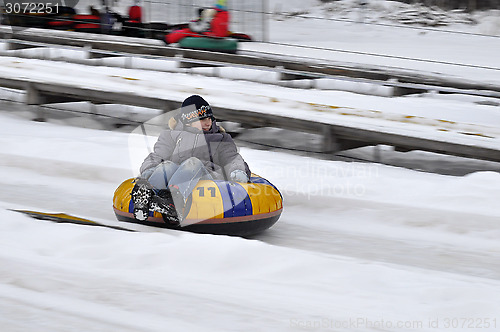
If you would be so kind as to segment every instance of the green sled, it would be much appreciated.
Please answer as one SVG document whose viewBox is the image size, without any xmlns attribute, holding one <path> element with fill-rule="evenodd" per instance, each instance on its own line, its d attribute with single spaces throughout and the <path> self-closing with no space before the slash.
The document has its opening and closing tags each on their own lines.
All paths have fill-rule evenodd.
<svg viewBox="0 0 500 332">
<path fill-rule="evenodd" d="M 231 38 L 219 38 L 197 37 L 187 37 L 182 39 L 179 43 L 180 47 L 184 48 L 200 50 L 204 50 L 220 52 L 229 53 L 236 53 L 238 44 L 238 40 Z"/>
</svg>

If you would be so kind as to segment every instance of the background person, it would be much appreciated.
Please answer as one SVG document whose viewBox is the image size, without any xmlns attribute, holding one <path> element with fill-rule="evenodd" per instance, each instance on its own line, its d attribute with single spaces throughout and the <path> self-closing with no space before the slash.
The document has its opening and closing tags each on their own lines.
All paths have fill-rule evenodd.
<svg viewBox="0 0 500 332">
<path fill-rule="evenodd" d="M 219 0 L 212 8 L 208 8 L 203 10 L 198 20 L 190 22 L 188 28 L 176 30 L 166 35 L 165 40 L 166 44 L 176 43 L 186 37 L 227 37 L 229 34 L 229 26 L 230 16 L 227 7 L 227 0 Z"/>
</svg>

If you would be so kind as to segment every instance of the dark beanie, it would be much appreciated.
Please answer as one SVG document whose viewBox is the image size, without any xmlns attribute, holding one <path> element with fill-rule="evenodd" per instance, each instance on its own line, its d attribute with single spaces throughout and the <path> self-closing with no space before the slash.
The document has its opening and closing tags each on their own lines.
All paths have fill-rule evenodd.
<svg viewBox="0 0 500 332">
<path fill-rule="evenodd" d="M 214 119 L 213 113 L 210 106 L 201 96 L 197 95 L 192 95 L 184 100 L 182 104 L 181 109 L 180 119 L 183 124 L 187 124 L 203 119 L 211 117 L 213 121 Z"/>
</svg>

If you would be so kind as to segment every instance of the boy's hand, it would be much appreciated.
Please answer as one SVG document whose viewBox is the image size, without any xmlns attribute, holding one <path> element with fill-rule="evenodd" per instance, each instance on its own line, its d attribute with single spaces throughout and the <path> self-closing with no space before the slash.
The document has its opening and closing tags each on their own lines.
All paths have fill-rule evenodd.
<svg viewBox="0 0 500 332">
<path fill-rule="evenodd" d="M 240 182 L 245 183 L 249 181 L 249 179 L 247 175 L 244 171 L 240 170 L 235 170 L 231 172 L 230 177 L 232 181 Z"/>
</svg>

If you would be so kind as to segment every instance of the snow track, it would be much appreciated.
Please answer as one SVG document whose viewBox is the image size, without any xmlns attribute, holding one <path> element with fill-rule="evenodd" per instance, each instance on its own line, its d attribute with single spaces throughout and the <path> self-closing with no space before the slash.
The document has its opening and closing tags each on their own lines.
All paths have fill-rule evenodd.
<svg viewBox="0 0 500 332">
<path fill-rule="evenodd" d="M 273 229 L 258 237 L 258 239 L 271 244 L 328 254 L 347 256 L 372 261 L 383 262 L 426 269 L 488 278 L 500 280 L 500 265 L 498 258 L 500 247 L 493 242 L 488 246 L 481 245 L 474 248 L 463 246 L 459 236 L 453 242 L 430 240 L 422 232 L 421 237 L 412 240 L 393 237 L 386 237 L 380 234 L 358 234 L 356 230 L 322 229 L 314 228 L 309 226 L 301 220 L 293 220 L 293 212 L 282 219 L 280 224 Z M 425 211 L 418 209 L 426 214 L 435 213 L 433 218 L 428 218 L 426 222 L 431 223 L 432 219 L 444 215 L 450 218 L 460 216 L 455 222 L 460 223 L 460 218 L 475 218 L 471 220 L 478 220 L 478 215 L 465 215 L 458 213 L 450 213 L 429 209 Z M 498 228 L 498 218 L 482 216 L 481 222 L 487 220 Z M 412 209 L 404 211 L 404 213 L 412 213 Z M 338 222 L 350 222 L 341 218 Z M 413 229 L 407 229 L 406 233 L 412 233 Z"/>
<path fill-rule="evenodd" d="M 0 257 L 2 264 L 1 271 L 3 275 L 8 275 L 7 271 L 16 271 L 16 278 L 12 280 L 1 280 L 0 289 L 0 312 L 6 313 L 0 317 L 3 328 L 9 331 L 26 331 L 35 321 L 39 331 L 80 331 L 85 328 L 94 331 L 108 331 L 118 329 L 122 331 L 165 331 L 166 326 L 163 317 L 178 315 L 179 319 L 169 318 L 169 323 L 178 327 L 196 331 L 200 330 L 197 324 L 189 324 L 190 302 L 194 300 L 208 303 L 211 299 L 175 291 L 175 285 L 167 287 L 156 284 L 149 284 L 143 280 L 127 280 L 122 276 L 101 271 L 99 275 L 83 270 L 78 270 L 73 266 L 66 268 L 59 265 L 43 262 L 23 261 L 23 259 L 10 257 Z M 146 293 L 150 302 L 130 304 L 129 297 L 143 297 Z M 198 317 L 198 321 L 210 318 L 200 313 Z M 235 306 L 231 303 L 227 303 L 226 311 Z M 21 317 L 15 315 L 20 312 L 24 312 Z M 163 303 L 162 307 L 157 307 L 157 303 Z M 57 322 L 56 326 L 50 322 Z"/>
<path fill-rule="evenodd" d="M 478 172 L 459 177 L 426 173 L 385 165 L 322 160 L 283 153 L 240 148 L 253 172 L 266 177 L 283 192 L 284 212 L 276 226 L 252 239 L 194 234 L 131 224 L 127 226 L 143 232 L 129 232 L 36 220 L 7 209 L 19 208 L 67 213 L 111 224 L 117 224 L 111 205 L 114 190 L 124 179 L 134 176 L 146 151 L 135 151 L 127 134 L 27 121 L 29 114 L 17 109 L 17 115 L 0 113 L 0 315 L 1 332 L 106 331 L 142 332 L 171 331 L 397 331 L 498 331 L 500 327 L 500 243 L 500 173 Z M 498 104 L 490 100 L 430 94 L 390 99 L 330 91 L 280 89 L 274 93 L 266 86 L 236 81 L 222 81 L 198 76 L 134 73 L 115 70 L 91 76 L 87 68 L 58 63 L 42 71 L 47 62 L 3 58 L 8 76 L 25 76 L 51 80 L 57 75 L 67 81 L 135 92 L 137 80 L 143 82 L 149 95 L 170 95 L 181 100 L 191 93 L 205 94 L 217 106 L 240 104 L 265 110 L 269 104 L 284 103 L 283 110 L 304 111 L 297 106 L 313 103 L 338 105 L 347 109 L 377 110 L 394 119 L 434 119 L 441 131 L 466 124 L 462 132 L 484 134 L 481 129 L 498 123 Z M 361 29 L 343 24 L 333 35 L 316 32 L 332 30 L 293 18 L 280 33 L 288 39 L 291 31 L 302 31 L 294 36 L 323 47 L 335 42 L 337 48 L 408 56 L 492 66 L 494 49 L 489 40 L 473 40 L 466 36 L 444 41 L 438 33 L 414 34 Z M 424 66 L 420 62 L 413 69 L 443 73 L 466 79 L 476 77 L 478 70 Z M 380 124 L 375 117 L 364 116 L 364 124 L 376 128 Z M 480 80 L 498 82 L 494 71 Z M 438 158 L 434 161 L 444 169 L 448 162 Z M 315 112 L 314 116 L 325 117 L 329 112 Z M 371 65 L 399 65 L 377 61 Z M 311 35 L 324 39 L 318 43 Z M 418 163 L 426 162 L 420 154 Z"/>
<path fill-rule="evenodd" d="M 249 331 L 259 327 L 274 331 L 293 331 L 320 324 L 330 330 L 340 330 L 347 324 L 349 331 L 390 331 L 401 324 L 408 330 L 427 330 L 429 317 L 486 317 L 496 319 L 500 286 L 499 244 L 500 220 L 497 199 L 500 195 L 500 174 L 492 172 L 481 172 L 462 177 L 443 176 L 387 166 L 320 160 L 277 152 L 259 151 L 242 147 L 241 152 L 256 173 L 270 179 L 283 192 L 285 209 L 280 221 L 268 231 L 252 239 L 193 234 L 138 226 L 143 232 L 131 233 L 85 226 L 38 221 L 6 209 L 19 208 L 68 213 L 110 223 L 117 223 L 112 210 L 112 194 L 120 182 L 133 175 L 128 157 L 128 134 L 32 122 L 1 114 L 5 128 L 1 137 L 0 188 L 0 322 L 3 331 L 155 331 Z"/>
<path fill-rule="evenodd" d="M 404 199 L 400 202 L 389 201 L 382 195 L 354 195 L 303 192 L 301 186 L 282 178 L 277 180 L 286 182 L 284 195 L 285 211 L 280 221 L 272 229 L 255 238 L 271 244 L 327 254 L 347 256 L 364 259 L 495 279 L 500 279 L 500 264 L 497 259 L 500 249 L 496 239 L 500 234 L 499 211 L 492 214 L 465 206 L 460 207 L 446 202 L 454 203 L 451 182 L 475 182 L 458 178 L 400 170 L 386 166 L 369 166 L 373 174 L 367 177 L 357 177 L 349 163 L 334 162 L 342 171 L 329 172 L 341 177 L 325 178 L 334 186 L 345 181 L 366 191 L 377 193 L 386 175 L 402 181 L 395 187 L 413 186 L 422 179 L 445 180 L 445 185 L 451 188 L 443 192 L 450 197 L 435 197 L 444 201 L 442 205 L 428 205 L 432 198 L 419 202 Z M 0 186 L 7 189 L 0 192 L 0 200 L 5 208 L 14 207 L 40 209 L 44 211 L 64 212 L 105 221 L 109 224 L 117 224 L 111 206 L 112 194 L 120 182 L 133 175 L 131 171 L 114 164 L 107 166 L 85 163 L 85 157 L 71 161 L 3 153 L 1 169 L 12 176 L 0 178 Z M 263 169 L 279 169 L 284 163 L 305 165 L 312 162 L 310 158 L 289 156 L 279 153 L 273 156 L 276 161 L 256 167 Z M 248 149 L 248 154 L 252 156 L 252 164 L 258 164 L 258 159 L 269 160 L 266 153 Z M 317 174 L 313 173 L 304 175 L 314 182 L 321 182 L 327 173 Z M 70 128 L 70 132 L 83 133 L 93 132 L 84 129 Z M 109 148 L 103 147 L 97 154 L 113 154 Z M 61 147 L 69 145 L 63 135 L 59 139 Z M 325 166 L 328 162 L 318 160 L 317 170 Z M 411 175 L 412 180 L 406 183 L 404 178 Z M 444 190 L 439 185 L 433 189 Z"/>
</svg>

